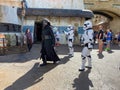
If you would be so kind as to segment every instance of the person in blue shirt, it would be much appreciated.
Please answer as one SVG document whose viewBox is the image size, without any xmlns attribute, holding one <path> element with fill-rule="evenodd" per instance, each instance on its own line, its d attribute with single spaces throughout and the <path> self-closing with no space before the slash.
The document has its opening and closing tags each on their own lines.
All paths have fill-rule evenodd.
<svg viewBox="0 0 120 90">
<path fill-rule="evenodd" d="M 107 29 L 106 42 L 107 45 L 105 50 L 108 51 L 110 50 L 110 45 L 112 38 L 111 39 L 112 35 L 112 32 L 111 34 L 110 29 Z"/>
</svg>

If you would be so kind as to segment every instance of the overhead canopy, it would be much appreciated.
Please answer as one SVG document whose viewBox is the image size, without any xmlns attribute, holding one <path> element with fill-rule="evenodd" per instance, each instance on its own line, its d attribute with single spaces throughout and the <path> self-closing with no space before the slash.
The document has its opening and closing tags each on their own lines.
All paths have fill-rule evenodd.
<svg viewBox="0 0 120 90">
<path fill-rule="evenodd" d="M 71 17 L 86 17 L 90 18 L 94 16 L 92 12 L 93 11 L 89 11 L 85 10 L 87 11 L 82 10 L 70 9 L 52 9 L 48 8 L 50 9 L 46 8 L 26 8 L 26 12 L 25 15 L 28 16 L 56 16 Z M 17 13 L 19 16 L 21 15 L 22 11 L 22 9 L 20 8 L 18 8 Z"/>
<path fill-rule="evenodd" d="M 21 7 L 21 0 L 0 0 L 0 5 L 8 6 Z"/>
</svg>

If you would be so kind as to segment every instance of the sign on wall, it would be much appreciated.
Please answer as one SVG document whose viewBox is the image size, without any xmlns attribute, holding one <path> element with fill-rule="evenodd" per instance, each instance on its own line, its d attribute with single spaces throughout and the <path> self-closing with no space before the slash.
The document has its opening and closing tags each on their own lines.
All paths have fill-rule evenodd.
<svg viewBox="0 0 120 90">
<path fill-rule="evenodd" d="M 84 32 L 83 27 L 78 27 L 78 34 L 83 34 Z"/>
</svg>

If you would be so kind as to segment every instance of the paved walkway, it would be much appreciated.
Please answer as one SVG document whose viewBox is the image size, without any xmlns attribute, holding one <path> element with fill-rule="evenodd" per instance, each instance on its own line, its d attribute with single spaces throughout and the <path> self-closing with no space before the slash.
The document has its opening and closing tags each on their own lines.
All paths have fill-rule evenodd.
<svg viewBox="0 0 120 90">
<path fill-rule="evenodd" d="M 120 90 L 120 47 L 116 46 L 113 47 L 112 51 L 108 53 L 104 51 L 103 54 L 105 56 L 99 57 L 98 58 L 97 52 L 99 50 L 95 49 L 92 52 L 93 63 L 93 67 L 92 70 L 87 70 L 87 69 L 83 72 L 79 72 L 78 70 L 80 66 L 81 62 L 81 47 L 79 46 L 75 46 L 75 56 L 71 58 L 67 57 L 68 50 L 66 45 L 63 45 L 57 48 L 57 52 L 60 58 L 61 58 L 61 62 L 57 64 L 53 64 L 51 61 L 47 66 L 43 67 L 40 67 L 41 60 L 39 60 L 39 53 L 40 45 L 34 45 L 31 52 L 20 54 L 16 54 L 4 56 L 0 56 L 0 90 Z"/>
</svg>

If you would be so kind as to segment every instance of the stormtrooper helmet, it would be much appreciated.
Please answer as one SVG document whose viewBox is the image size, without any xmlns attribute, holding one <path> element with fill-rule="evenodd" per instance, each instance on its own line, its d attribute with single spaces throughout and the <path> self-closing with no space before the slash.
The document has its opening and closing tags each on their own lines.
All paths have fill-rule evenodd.
<svg viewBox="0 0 120 90">
<path fill-rule="evenodd" d="M 69 30 L 67 31 L 70 31 L 74 29 L 75 28 L 71 25 L 69 25 L 67 29 Z"/>
<path fill-rule="evenodd" d="M 92 22 L 88 20 L 86 21 L 85 22 L 83 28 L 85 30 L 90 29 L 88 28 L 92 28 Z"/>
</svg>

